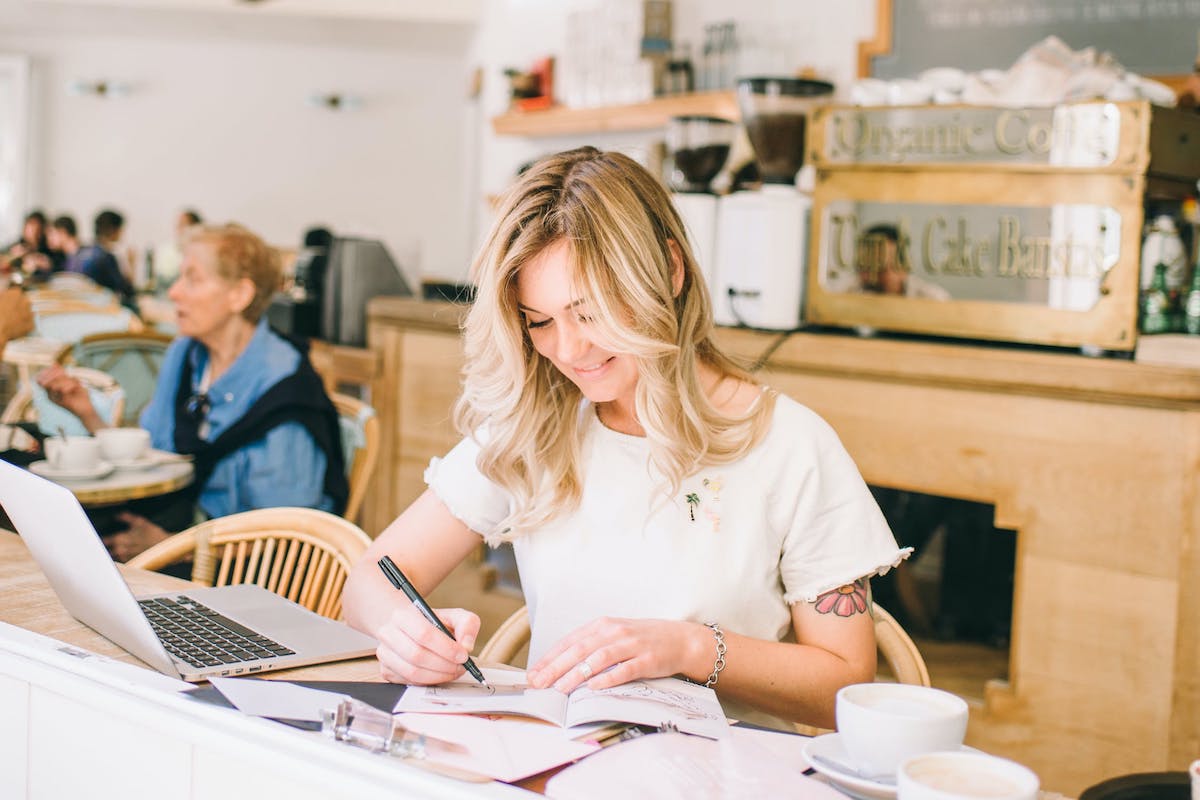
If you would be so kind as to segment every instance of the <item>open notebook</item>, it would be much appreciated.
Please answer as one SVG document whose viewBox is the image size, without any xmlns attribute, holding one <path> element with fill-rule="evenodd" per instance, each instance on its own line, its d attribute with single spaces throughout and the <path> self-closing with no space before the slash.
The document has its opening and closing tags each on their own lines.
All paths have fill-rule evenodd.
<svg viewBox="0 0 1200 800">
<path fill-rule="evenodd" d="M 529 716 L 565 727 L 601 722 L 623 722 L 673 729 L 718 740 L 728 734 L 728 723 L 714 690 L 674 678 L 633 681 L 610 689 L 592 690 L 582 685 L 567 696 L 554 689 L 532 689 L 526 685 L 524 671 L 484 670 L 489 686 L 483 686 L 469 679 L 433 686 L 410 686 L 395 706 L 395 712 L 448 713 L 490 713 Z"/>
</svg>

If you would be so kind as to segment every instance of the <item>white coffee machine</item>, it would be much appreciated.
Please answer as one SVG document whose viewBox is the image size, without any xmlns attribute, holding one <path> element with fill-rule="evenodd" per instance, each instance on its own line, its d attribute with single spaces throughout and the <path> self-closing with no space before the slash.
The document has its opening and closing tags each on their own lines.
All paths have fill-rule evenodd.
<svg viewBox="0 0 1200 800">
<path fill-rule="evenodd" d="M 736 192 L 719 199 L 717 212 L 716 269 L 713 297 L 716 322 L 721 325 L 740 325 L 771 330 L 790 330 L 801 326 L 812 199 L 797 190 L 795 180 L 803 162 L 808 114 L 815 105 L 827 101 L 833 91 L 832 83 L 802 78 L 745 78 L 738 81 L 737 93 L 742 119 L 757 160 L 763 184 L 760 190 Z"/>
<path fill-rule="evenodd" d="M 724 166 L 729 154 L 736 126 L 732 120 L 710 116 L 687 115 L 672 117 L 667 128 L 667 143 L 674 162 L 673 200 L 686 226 L 693 250 L 710 292 L 715 291 L 715 254 L 718 199 L 711 187 L 711 182 Z"/>
</svg>

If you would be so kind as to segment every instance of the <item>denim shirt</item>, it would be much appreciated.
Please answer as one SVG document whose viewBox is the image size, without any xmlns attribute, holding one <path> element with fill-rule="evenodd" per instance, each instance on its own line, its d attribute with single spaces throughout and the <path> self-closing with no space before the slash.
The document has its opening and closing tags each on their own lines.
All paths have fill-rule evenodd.
<svg viewBox="0 0 1200 800">
<path fill-rule="evenodd" d="M 272 429 L 263 439 L 249 444 L 223 458 L 199 493 L 198 504 L 209 517 L 218 517 L 258 508 L 296 506 L 332 511 L 333 500 L 324 494 L 325 455 L 301 424 L 289 421 Z M 250 342 L 229 369 L 207 389 L 210 402 L 205 440 L 212 442 L 246 413 L 268 389 L 296 371 L 301 357 L 291 345 L 269 329 L 265 320 L 260 320 Z M 174 451 L 174 403 L 185 359 L 192 358 L 193 391 L 197 391 L 208 360 L 208 352 L 203 346 L 192 348 L 194 340 L 180 336 L 170 346 L 165 354 L 152 400 L 143 411 L 139 424 L 151 433 L 153 448 Z"/>
</svg>

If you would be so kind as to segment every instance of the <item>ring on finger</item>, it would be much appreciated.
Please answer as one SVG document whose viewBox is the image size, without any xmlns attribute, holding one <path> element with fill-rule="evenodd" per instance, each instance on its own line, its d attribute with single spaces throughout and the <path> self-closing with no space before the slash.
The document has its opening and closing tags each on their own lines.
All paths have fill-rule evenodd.
<svg viewBox="0 0 1200 800">
<path fill-rule="evenodd" d="M 578 668 L 585 680 L 590 679 L 595 672 L 586 658 L 578 664 Z"/>
</svg>

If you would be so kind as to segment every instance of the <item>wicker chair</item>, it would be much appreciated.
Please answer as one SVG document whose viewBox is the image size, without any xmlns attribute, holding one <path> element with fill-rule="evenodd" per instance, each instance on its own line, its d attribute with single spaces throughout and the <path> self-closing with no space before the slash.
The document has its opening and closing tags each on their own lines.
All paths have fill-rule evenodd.
<svg viewBox="0 0 1200 800">
<path fill-rule="evenodd" d="M 165 353 L 172 340 L 170 336 L 154 331 L 136 332 L 107 332 L 86 335 L 59 356 L 60 363 L 74 364 L 99 370 L 112 376 L 125 392 L 125 412 L 120 424 L 136 425 L 142 411 L 150 401 L 156 388 L 158 376 Z"/>
<path fill-rule="evenodd" d="M 191 580 L 205 586 L 253 583 L 283 596 L 323 616 L 339 619 L 342 611 L 342 591 L 349 570 L 370 544 L 369 536 L 351 522 L 326 512 L 304 508 L 269 508 L 249 511 L 207 521 L 172 536 L 130 560 L 127 565 L 144 569 L 155 570 L 190 559 L 193 563 Z"/>
<path fill-rule="evenodd" d="M 35 422 L 44 435 L 55 435 L 63 431 L 72 435 L 89 435 L 82 422 L 70 412 L 54 404 L 41 386 L 30 383 L 19 387 L 0 415 L 0 422 L 10 424 L 25 422 Z M 68 366 L 65 370 L 87 388 L 93 404 L 102 421 L 111 426 L 118 426 L 124 413 L 125 395 L 117 381 L 101 371 L 84 367 Z"/>
</svg>

